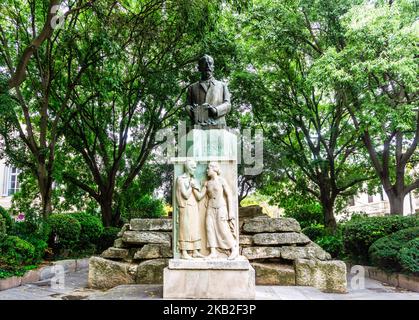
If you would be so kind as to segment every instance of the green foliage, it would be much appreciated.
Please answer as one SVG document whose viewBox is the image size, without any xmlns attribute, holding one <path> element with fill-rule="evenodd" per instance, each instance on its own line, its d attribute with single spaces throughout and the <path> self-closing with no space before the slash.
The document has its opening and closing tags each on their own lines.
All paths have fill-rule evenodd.
<svg viewBox="0 0 419 320">
<path fill-rule="evenodd" d="M 128 220 L 135 218 L 158 218 L 164 215 L 164 204 L 162 200 L 153 198 L 151 195 L 146 194 L 141 197 L 137 198 L 132 198 L 129 208 L 129 211 L 125 212 L 123 217 Z"/>
<path fill-rule="evenodd" d="M 400 263 L 399 254 L 400 250 L 410 241 L 414 239 L 419 237 L 419 227 L 415 227 L 401 230 L 390 235 L 377 240 L 370 246 L 369 251 L 370 260 L 373 265 L 381 268 L 386 270 L 395 271 L 401 271 L 402 267 Z"/>
<path fill-rule="evenodd" d="M 80 222 L 69 214 L 54 214 L 49 217 L 47 221 L 51 231 L 50 235 L 49 240 L 52 246 L 55 246 L 60 249 L 71 249 L 78 243 L 80 235 L 81 230 L 81 226 Z"/>
<path fill-rule="evenodd" d="M 417 215 L 412 216 L 396 216 L 374 217 L 365 217 L 367 218 L 358 217 L 353 220 L 351 220 L 344 225 L 343 238 L 345 251 L 352 260 L 359 263 L 368 263 L 368 251 L 370 246 L 377 240 L 398 231 L 406 228 L 419 226 L 419 220 Z"/>
<path fill-rule="evenodd" d="M 2 238 L 6 236 L 6 232 L 7 228 L 6 227 L 6 223 L 4 218 L 0 216 L 0 242 Z"/>
<path fill-rule="evenodd" d="M 415 274 L 419 274 L 419 237 L 415 237 L 417 238 L 413 239 L 405 244 L 400 250 L 398 255 L 398 259 L 401 265 L 405 271 L 414 273 Z"/>
<path fill-rule="evenodd" d="M 0 219 L 3 219 L 6 233 L 10 232 L 13 226 L 13 221 L 10 215 L 7 210 L 0 206 Z"/>
<path fill-rule="evenodd" d="M 302 229 L 302 232 L 313 241 L 316 242 L 317 239 L 322 237 L 326 235 L 326 230 L 323 224 L 313 224 L 309 226 Z"/>
<path fill-rule="evenodd" d="M 22 239 L 30 243 L 34 246 L 35 250 L 35 262 L 40 262 L 43 258 L 45 254 L 46 250 L 48 246 L 47 242 L 49 237 L 50 232 L 50 228 L 48 224 L 41 220 L 40 221 L 36 221 L 27 217 L 26 221 L 19 222 L 15 222 L 12 233 Z"/>
<path fill-rule="evenodd" d="M 0 260 L 8 265 L 13 266 L 18 266 L 30 264 L 34 262 L 35 258 L 35 250 L 34 246 L 30 243 L 16 236 L 6 236 L 0 243 Z"/>
<path fill-rule="evenodd" d="M 97 244 L 97 248 L 98 252 L 100 252 L 107 249 L 107 248 L 112 247 L 117 236 L 120 230 L 120 228 L 112 227 L 105 227 L 103 232 L 99 239 L 99 241 Z"/>
<path fill-rule="evenodd" d="M 84 212 L 72 213 L 71 216 L 75 218 L 81 225 L 81 229 L 79 241 L 79 245 L 82 247 L 86 247 L 90 244 L 96 244 L 104 230 L 101 219 L 91 214 Z"/>
<path fill-rule="evenodd" d="M 331 254 L 332 258 L 342 258 L 344 252 L 343 239 L 341 234 L 337 234 L 333 235 L 327 235 L 321 236 L 314 241 L 326 251 Z"/>
</svg>

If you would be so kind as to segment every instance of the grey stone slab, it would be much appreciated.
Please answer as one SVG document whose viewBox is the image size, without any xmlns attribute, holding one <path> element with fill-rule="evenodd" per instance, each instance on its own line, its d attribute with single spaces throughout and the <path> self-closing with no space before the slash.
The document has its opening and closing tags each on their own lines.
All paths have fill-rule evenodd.
<svg viewBox="0 0 419 320">
<path fill-rule="evenodd" d="M 245 222 L 243 226 L 243 231 L 249 233 L 254 233 L 275 232 L 300 232 L 301 230 L 299 223 L 295 219 L 291 218 L 278 218 L 260 217 L 250 219 Z"/>
<path fill-rule="evenodd" d="M 130 230 L 141 231 L 171 231 L 173 226 L 172 219 L 168 219 L 162 218 L 160 219 L 132 219 L 130 222 Z"/>
<path fill-rule="evenodd" d="M 171 245 L 171 236 L 169 233 L 152 231 L 126 231 L 123 235 L 123 240 L 125 243 L 132 244 L 164 244 Z"/>
<path fill-rule="evenodd" d="M 244 247 L 242 251 L 242 255 L 246 257 L 246 258 L 250 260 L 261 259 L 276 258 L 280 258 L 281 256 L 282 249 L 279 247 Z"/>
<path fill-rule="evenodd" d="M 249 261 L 242 256 L 234 260 L 222 259 L 195 259 L 191 260 L 183 259 L 170 259 L 168 268 L 173 269 L 206 270 L 248 270 L 250 267 Z"/>
<path fill-rule="evenodd" d="M 166 299 L 255 299 L 255 270 L 251 267 L 246 270 L 222 269 L 173 269 L 165 268 L 164 271 L 163 297 Z"/>
<path fill-rule="evenodd" d="M 89 262 L 90 258 L 85 258 L 81 259 L 77 259 L 76 262 L 76 271 L 82 270 L 84 269 L 88 269 L 89 265 Z"/>
<path fill-rule="evenodd" d="M 127 249 L 111 247 L 102 252 L 101 256 L 102 258 L 115 259 L 123 259 L 127 258 L 129 254 L 129 250 Z"/>
<path fill-rule="evenodd" d="M 134 254 L 134 259 L 148 259 L 165 258 L 169 258 L 173 257 L 173 254 L 170 245 L 164 244 L 148 244 L 146 245 L 145 245 Z"/>
<path fill-rule="evenodd" d="M 257 245 L 274 245 L 295 244 L 306 244 L 310 242 L 310 239 L 305 235 L 301 233 L 291 232 L 285 233 L 260 233 L 253 236 L 254 243 Z"/>
</svg>

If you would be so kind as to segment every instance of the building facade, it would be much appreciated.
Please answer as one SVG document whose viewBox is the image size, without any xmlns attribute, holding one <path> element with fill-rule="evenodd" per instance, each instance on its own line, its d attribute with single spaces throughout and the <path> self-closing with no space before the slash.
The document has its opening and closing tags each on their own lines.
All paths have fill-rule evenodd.
<svg viewBox="0 0 419 320">
<path fill-rule="evenodd" d="M 371 216 L 381 216 L 390 214 L 390 204 L 387 195 L 382 188 L 381 193 L 373 195 L 369 195 L 366 193 L 361 193 L 357 195 L 350 200 L 346 209 L 349 215 L 356 212 L 362 212 L 367 214 Z M 419 213 L 419 190 L 415 190 L 406 195 L 404 202 L 404 210 L 403 215 L 408 215 L 412 214 Z"/>
</svg>

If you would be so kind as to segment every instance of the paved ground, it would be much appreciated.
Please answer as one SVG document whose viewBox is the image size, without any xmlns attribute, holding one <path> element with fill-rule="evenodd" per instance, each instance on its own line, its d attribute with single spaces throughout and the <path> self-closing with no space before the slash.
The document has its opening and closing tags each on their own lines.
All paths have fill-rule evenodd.
<svg viewBox="0 0 419 320">
<path fill-rule="evenodd" d="M 0 300 L 80 300 L 84 299 L 95 300 L 129 300 L 158 299 L 162 298 L 162 285 L 128 285 L 116 287 L 107 291 L 93 290 L 87 288 L 87 270 L 83 270 L 72 273 L 65 274 L 65 285 L 63 289 L 55 288 L 51 288 L 50 281 L 45 281 L 34 284 L 26 285 L 7 290 L 0 291 Z M 364 289 L 360 289 L 354 290 L 349 287 L 347 294 L 331 294 L 323 293 L 314 288 L 306 287 L 266 286 L 256 286 L 256 299 L 261 300 L 391 300 L 419 300 L 419 293 L 413 292 L 392 287 L 371 279 L 366 278 Z"/>
</svg>

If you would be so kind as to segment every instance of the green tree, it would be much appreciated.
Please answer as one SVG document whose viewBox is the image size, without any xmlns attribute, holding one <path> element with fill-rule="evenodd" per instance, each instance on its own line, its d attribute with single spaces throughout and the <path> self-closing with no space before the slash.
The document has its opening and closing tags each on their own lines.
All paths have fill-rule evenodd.
<svg viewBox="0 0 419 320">
<path fill-rule="evenodd" d="M 363 155 L 357 152 L 360 142 L 343 99 L 322 89 L 317 83 L 310 78 L 313 71 L 313 64 L 322 57 L 329 48 L 342 49 L 342 28 L 339 19 L 350 7 L 353 1 L 332 1 L 256 1 L 250 15 L 241 19 L 241 38 L 246 49 L 249 68 L 236 76 L 242 83 L 243 103 L 251 105 L 254 114 L 264 131 L 265 140 L 271 140 L 272 144 L 269 151 L 276 160 L 267 171 L 271 171 L 273 180 L 286 177 L 302 190 L 314 196 L 322 204 L 325 226 L 335 230 L 334 204 L 339 196 L 347 196 L 353 194 L 362 182 L 370 178 Z"/>
<path fill-rule="evenodd" d="M 89 64 L 93 63 L 96 58 L 94 51 L 87 51 L 86 55 L 78 58 L 80 63 L 75 62 L 75 52 L 66 48 L 63 44 L 69 38 L 76 40 L 79 35 L 77 31 L 80 24 L 87 22 L 90 17 L 90 8 L 96 0 L 86 1 L 77 0 L 66 2 L 68 11 L 64 14 L 66 33 L 60 28 L 54 29 L 54 22 L 57 17 L 53 7 L 61 4 L 59 0 L 43 1 L 29 1 L 7 0 L 2 3 L 0 14 L 0 68 L 3 74 L 0 81 L 0 94 L 2 98 L 0 125 L 0 134 L 3 139 L 3 148 L 8 160 L 18 167 L 30 170 L 36 178 L 41 200 L 41 213 L 46 218 L 52 211 L 51 199 L 56 148 L 60 141 L 61 114 L 69 107 L 71 90 L 77 86 L 81 76 Z"/>
<path fill-rule="evenodd" d="M 403 214 L 404 197 L 410 192 L 419 188 L 419 177 L 414 175 L 413 167 L 417 166 L 419 158 L 418 146 L 419 132 L 418 83 L 417 79 L 418 61 L 418 25 L 417 21 L 418 9 L 418 2 L 401 0 L 399 1 L 379 1 L 355 6 L 341 19 L 344 27 L 344 46 L 339 50 L 330 47 L 322 58 L 316 62 L 317 75 L 314 80 L 328 90 L 340 95 L 344 101 L 356 129 L 360 134 L 371 163 L 389 199 L 391 214 Z"/>
</svg>

